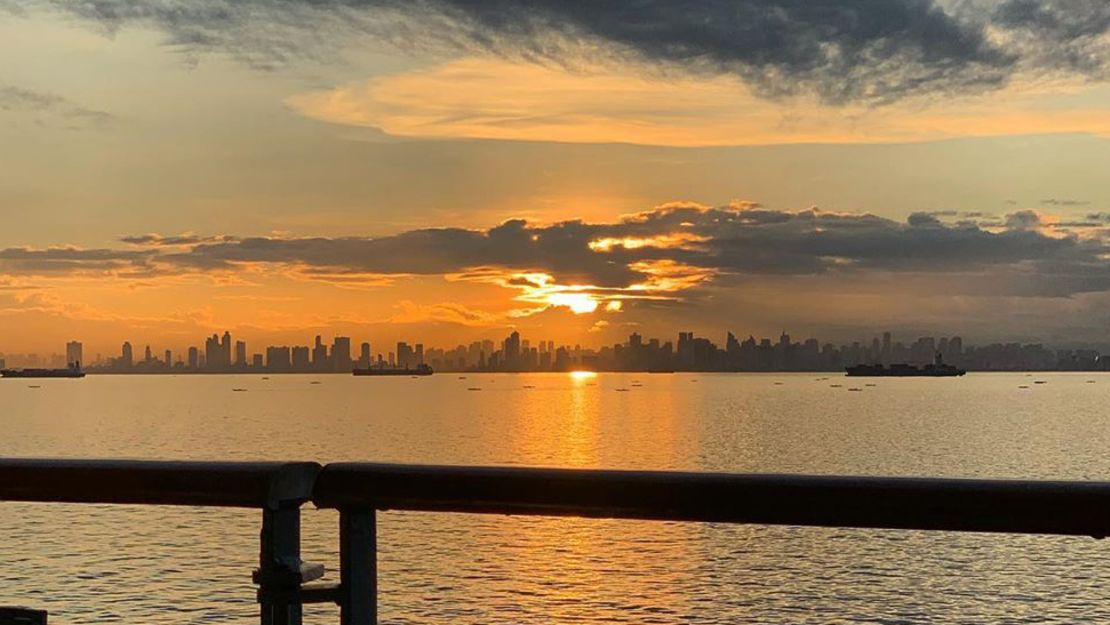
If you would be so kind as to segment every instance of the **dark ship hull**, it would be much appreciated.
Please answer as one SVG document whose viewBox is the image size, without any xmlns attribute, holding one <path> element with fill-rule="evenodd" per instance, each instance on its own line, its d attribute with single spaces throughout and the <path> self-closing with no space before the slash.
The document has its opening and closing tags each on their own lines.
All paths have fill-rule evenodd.
<svg viewBox="0 0 1110 625">
<path fill-rule="evenodd" d="M 357 368 L 352 371 L 353 375 L 358 376 L 428 376 L 433 374 L 432 368 L 426 365 L 421 365 L 413 369 L 383 368 L 373 368 L 361 369 Z"/>
<path fill-rule="evenodd" d="M 967 370 L 944 364 L 935 364 L 922 367 L 903 364 L 895 364 L 888 367 L 876 364 L 877 365 L 859 365 L 846 367 L 847 376 L 852 377 L 956 377 L 965 375 Z"/>
<path fill-rule="evenodd" d="M 84 371 L 77 369 L 68 368 L 66 369 L 8 369 L 0 370 L 0 377 L 11 378 L 82 378 L 86 375 Z"/>
</svg>

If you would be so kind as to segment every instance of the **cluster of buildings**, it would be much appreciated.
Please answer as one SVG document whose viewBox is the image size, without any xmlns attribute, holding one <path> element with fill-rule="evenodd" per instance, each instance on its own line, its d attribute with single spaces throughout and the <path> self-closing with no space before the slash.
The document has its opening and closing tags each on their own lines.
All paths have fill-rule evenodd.
<svg viewBox="0 0 1110 625">
<path fill-rule="evenodd" d="M 91 370 L 115 373 L 150 373 L 171 372 L 230 373 L 256 371 L 283 372 L 348 373 L 355 367 L 386 366 L 380 354 L 377 361 L 372 362 L 369 343 L 363 343 L 357 360 L 352 357 L 350 337 L 335 337 L 330 345 L 324 343 L 318 334 L 312 346 L 266 346 L 263 352 L 249 353 L 246 341 L 232 339 L 230 332 L 225 332 L 222 336 L 215 334 L 205 339 L 204 348 L 190 347 L 182 354 L 175 354 L 168 349 L 157 355 L 146 345 L 142 358 L 136 358 L 132 344 L 128 342 L 123 343 L 120 355 L 94 364 Z"/>
<path fill-rule="evenodd" d="M 925 364 L 939 360 L 976 371 L 1110 370 L 1110 357 L 1103 359 L 1098 351 L 1089 349 L 1053 351 L 1037 344 L 994 344 L 981 347 L 964 346 L 961 337 L 921 337 L 910 343 L 896 342 L 889 331 L 869 341 L 837 346 L 810 338 L 797 343 L 785 332 L 776 340 L 750 336 L 742 340 L 728 332 L 723 347 L 691 332 L 679 332 L 676 341 L 647 338 L 633 332 L 625 342 L 595 349 L 540 340 L 534 343 L 514 331 L 501 341 L 483 340 L 447 349 L 426 347 L 421 343 L 398 342 L 392 352 L 373 354 L 370 343 L 362 342 L 354 356 L 350 337 L 337 336 L 327 345 L 318 334 L 311 346 L 267 346 L 261 351 L 250 353 L 244 340 L 233 340 L 230 331 L 206 337 L 203 348 L 191 347 L 180 355 L 167 350 L 157 354 L 148 345 L 138 357 L 129 341 L 123 344 L 118 356 L 86 365 L 80 341 L 67 342 L 64 358 L 58 354 L 47 359 L 22 357 L 11 366 L 80 366 L 98 373 L 225 373 L 246 372 L 303 373 L 349 373 L 353 368 L 412 369 L 425 364 L 437 371 L 478 371 L 501 372 L 592 370 L 619 371 L 839 371 L 856 364 Z M 0 369 L 7 365 L 0 353 Z"/>
</svg>

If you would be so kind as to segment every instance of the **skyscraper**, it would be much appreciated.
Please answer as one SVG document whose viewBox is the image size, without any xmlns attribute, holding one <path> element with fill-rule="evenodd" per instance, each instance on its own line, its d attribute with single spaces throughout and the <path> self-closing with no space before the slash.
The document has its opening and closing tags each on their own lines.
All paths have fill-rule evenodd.
<svg viewBox="0 0 1110 625">
<path fill-rule="evenodd" d="M 129 369 L 133 367 L 134 363 L 133 352 L 132 345 L 128 342 L 124 342 L 122 346 L 120 359 L 119 363 L 122 368 Z"/>
<path fill-rule="evenodd" d="M 81 342 L 77 341 L 71 341 L 66 343 L 66 358 L 67 366 L 79 368 L 84 361 L 83 356 L 83 346 Z"/>
<path fill-rule="evenodd" d="M 402 341 L 397 343 L 396 366 L 403 369 L 412 368 L 415 364 L 413 361 L 413 349 L 405 342 Z"/>
<path fill-rule="evenodd" d="M 302 372 L 311 370 L 310 352 L 308 346 L 294 346 L 292 349 L 292 366 L 293 370 Z"/>
<path fill-rule="evenodd" d="M 220 360 L 219 367 L 222 369 L 229 369 L 231 365 L 232 345 L 231 336 L 229 332 L 225 331 L 220 344 Z"/>
<path fill-rule="evenodd" d="M 371 364 L 371 345 L 367 342 L 363 342 L 360 346 L 360 354 L 358 364 L 359 368 L 369 368 Z"/>
<path fill-rule="evenodd" d="M 219 367 L 220 359 L 220 351 L 221 349 L 218 335 L 214 334 L 207 338 L 205 342 L 204 359 L 206 368 L 211 369 L 215 369 Z"/>
<path fill-rule="evenodd" d="M 513 331 L 503 343 L 503 351 L 505 363 L 510 369 L 516 366 L 519 360 L 520 354 L 521 340 L 519 332 Z"/>
<path fill-rule="evenodd" d="M 333 343 L 331 351 L 331 362 L 333 371 L 342 372 L 350 372 L 352 368 L 351 353 L 351 341 L 349 337 L 344 337 L 338 336 L 333 339 Z"/>
<path fill-rule="evenodd" d="M 235 346 L 235 359 L 234 364 L 238 367 L 247 367 L 247 346 L 245 341 L 236 341 Z"/>
<path fill-rule="evenodd" d="M 331 369 L 328 359 L 327 346 L 322 343 L 322 337 L 316 334 L 314 345 L 312 352 L 312 359 L 313 369 L 319 371 L 326 371 Z"/>
</svg>

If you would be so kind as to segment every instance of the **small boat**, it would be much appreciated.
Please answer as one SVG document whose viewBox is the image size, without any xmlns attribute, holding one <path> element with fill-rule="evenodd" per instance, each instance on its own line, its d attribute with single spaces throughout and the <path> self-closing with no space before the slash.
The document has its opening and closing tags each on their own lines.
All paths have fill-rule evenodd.
<svg viewBox="0 0 1110 625">
<path fill-rule="evenodd" d="M 479 387 L 469 387 L 465 390 L 470 391 L 479 391 L 482 389 Z"/>
<path fill-rule="evenodd" d="M 630 390 L 627 388 L 623 388 L 616 388 L 615 390 L 618 392 L 627 392 Z"/>
<path fill-rule="evenodd" d="M 311 380 L 310 385 L 318 385 L 322 383 L 319 381 L 312 381 Z"/>
<path fill-rule="evenodd" d="M 1019 385 L 1018 388 L 1021 389 L 1027 389 L 1030 387 L 1027 385 Z"/>
<path fill-rule="evenodd" d="M 1035 380 L 1033 383 L 1037 385 L 1039 385 L 1046 384 L 1047 382 L 1043 380 Z"/>
<path fill-rule="evenodd" d="M 853 387 L 846 389 L 851 392 L 862 392 L 863 389 L 858 387 Z"/>
<path fill-rule="evenodd" d="M 843 385 L 839 384 L 832 384 L 831 383 L 830 388 L 842 388 Z"/>
<path fill-rule="evenodd" d="M 231 390 L 234 392 L 245 392 L 248 390 L 245 388 L 232 388 Z"/>
</svg>

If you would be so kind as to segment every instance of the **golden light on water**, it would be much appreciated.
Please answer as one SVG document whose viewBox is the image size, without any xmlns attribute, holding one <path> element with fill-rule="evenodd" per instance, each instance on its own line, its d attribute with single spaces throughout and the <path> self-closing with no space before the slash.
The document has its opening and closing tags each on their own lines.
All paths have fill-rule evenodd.
<svg viewBox="0 0 1110 625">
<path fill-rule="evenodd" d="M 578 381 L 596 378 L 598 374 L 596 371 L 584 370 L 575 370 L 569 372 L 570 377 L 575 380 Z"/>
</svg>

